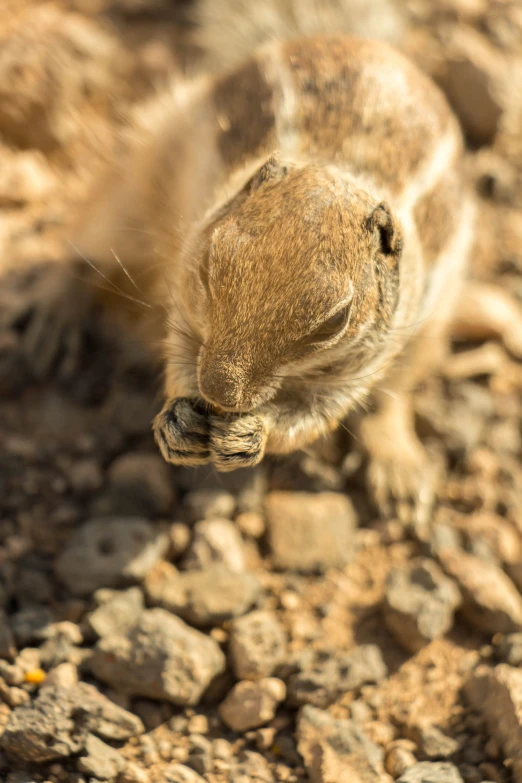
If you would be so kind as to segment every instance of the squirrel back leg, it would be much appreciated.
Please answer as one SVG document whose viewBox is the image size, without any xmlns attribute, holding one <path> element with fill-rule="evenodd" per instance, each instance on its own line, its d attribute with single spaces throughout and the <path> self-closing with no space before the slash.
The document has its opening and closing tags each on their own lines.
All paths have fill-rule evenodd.
<svg viewBox="0 0 522 783">
<path fill-rule="evenodd" d="M 429 454 L 417 436 L 414 425 L 413 392 L 416 386 L 442 362 L 447 343 L 444 330 L 437 324 L 426 328 L 414 341 L 400 360 L 399 364 L 373 394 L 374 410 L 362 416 L 357 429 L 360 443 L 367 457 L 367 479 L 370 491 L 381 514 L 385 517 L 398 517 L 403 523 L 421 527 L 427 523 L 436 497 L 436 489 L 441 467 L 439 461 Z"/>
<path fill-rule="evenodd" d="M 474 282 L 470 282 L 461 295 L 451 326 L 452 336 L 456 339 L 483 340 L 494 338 L 500 339 L 508 351 L 518 358 L 522 359 L 522 308 L 515 298 L 507 291 L 496 285 Z"/>
</svg>

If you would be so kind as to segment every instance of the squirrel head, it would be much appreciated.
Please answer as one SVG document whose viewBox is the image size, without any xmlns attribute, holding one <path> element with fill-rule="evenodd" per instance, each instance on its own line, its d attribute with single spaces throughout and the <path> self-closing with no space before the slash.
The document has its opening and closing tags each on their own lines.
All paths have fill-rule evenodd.
<svg viewBox="0 0 522 783">
<path fill-rule="evenodd" d="M 192 299 L 200 301 L 199 318 L 204 343 L 198 358 L 198 382 L 202 398 L 226 411 L 251 411 L 274 396 L 288 374 L 306 376 L 307 367 L 328 367 L 334 355 L 368 339 L 368 333 L 381 332 L 391 320 L 398 298 L 401 231 L 386 203 L 380 203 L 337 169 L 316 164 L 295 165 L 272 155 L 227 204 L 209 218 L 200 237 L 203 251 L 192 282 Z"/>
</svg>

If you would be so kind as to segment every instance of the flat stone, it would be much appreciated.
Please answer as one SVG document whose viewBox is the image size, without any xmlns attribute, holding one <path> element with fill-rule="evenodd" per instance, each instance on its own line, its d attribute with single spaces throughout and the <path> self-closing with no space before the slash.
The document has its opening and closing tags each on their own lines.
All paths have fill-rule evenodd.
<svg viewBox="0 0 522 783">
<path fill-rule="evenodd" d="M 462 778 L 457 768 L 453 764 L 445 762 L 431 763 L 433 762 L 420 762 L 409 768 L 397 781 L 397 783 L 463 783 Z"/>
<path fill-rule="evenodd" d="M 462 595 L 462 611 L 468 621 L 480 630 L 489 633 L 508 633 L 522 630 L 522 597 L 509 577 L 495 564 L 482 561 L 472 555 L 456 550 L 444 550 L 439 556 L 443 567 L 447 573 L 457 581 Z"/>
<path fill-rule="evenodd" d="M 229 652 L 235 676 L 240 679 L 254 679 L 270 676 L 274 671 L 277 665 L 283 661 L 286 652 L 287 642 L 287 636 L 275 613 L 261 610 L 252 612 L 231 622 Z"/>
<path fill-rule="evenodd" d="M 254 682 L 248 681 L 242 681 L 236 684 L 219 707 L 219 716 L 226 725 L 234 731 L 242 733 L 251 729 L 258 728 L 273 719 L 278 706 L 286 697 L 286 686 L 281 680 L 274 678 L 263 678 Z"/>
<path fill-rule="evenodd" d="M 409 651 L 415 653 L 428 643 L 448 632 L 453 625 L 454 613 L 460 602 L 460 594 L 454 582 L 445 575 L 434 561 L 425 558 L 415 560 L 406 567 L 392 569 L 386 581 L 385 590 L 384 617 L 387 626 L 402 646 Z"/>
<path fill-rule="evenodd" d="M 94 675 L 114 688 L 129 695 L 169 701 L 179 705 L 196 705 L 212 679 L 225 670 L 225 658 L 218 645 L 213 639 L 189 627 L 179 618 L 160 608 L 145 610 L 139 618 L 137 624 L 124 635 L 117 634 L 106 636 L 97 643 L 91 663 Z"/>
<path fill-rule="evenodd" d="M 351 503 L 344 494 L 329 492 L 317 493 L 275 491 L 268 494 L 265 500 L 265 512 L 267 517 L 268 537 L 274 563 L 277 568 L 290 569 L 306 572 L 320 572 L 329 568 L 342 567 L 353 558 L 354 546 L 354 533 L 357 523 L 356 516 Z"/>
<path fill-rule="evenodd" d="M 150 523 L 143 519 L 129 518 L 105 517 L 90 520 L 83 525 L 71 536 L 64 549 L 55 562 L 55 572 L 58 577 L 74 595 L 86 595 L 101 587 L 114 587 L 142 580 L 169 548 L 168 535 L 157 531 Z"/>
<path fill-rule="evenodd" d="M 179 572 L 171 564 L 164 562 L 148 574 L 144 584 L 149 604 L 160 606 L 182 617 L 188 622 L 196 626 L 205 627 L 216 625 L 244 614 L 259 598 L 262 588 L 257 578 L 252 573 L 235 573 L 222 565 L 216 564 L 202 571 Z"/>
</svg>

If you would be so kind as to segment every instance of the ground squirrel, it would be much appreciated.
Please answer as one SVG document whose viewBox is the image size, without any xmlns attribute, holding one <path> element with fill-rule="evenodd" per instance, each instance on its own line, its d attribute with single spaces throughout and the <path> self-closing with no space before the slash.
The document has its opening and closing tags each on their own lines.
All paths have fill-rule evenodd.
<svg viewBox="0 0 522 783">
<path fill-rule="evenodd" d="M 298 450 L 334 428 L 354 409 L 360 413 L 358 436 L 367 453 L 369 481 L 379 506 L 388 512 L 394 503 L 426 506 L 431 497 L 429 461 L 415 433 L 410 395 L 413 388 L 438 362 L 445 346 L 444 336 L 459 294 L 474 233 L 474 204 L 461 175 L 463 144 L 458 124 L 440 90 L 410 62 L 386 44 L 339 35 L 269 42 L 232 70 L 159 96 L 143 113 L 137 142 L 128 158 L 107 176 L 73 244 L 78 255 L 97 268 L 108 284 L 160 316 L 165 367 L 165 405 L 153 423 L 156 441 L 166 461 L 187 466 L 210 464 L 223 471 L 257 464 L 265 454 Z M 64 308 L 49 308 L 31 334 L 34 357 L 49 358 L 64 329 Z M 77 317 L 89 289 L 85 286 L 69 298 L 68 316 Z M 52 323 L 56 340 L 49 340 L 44 324 Z"/>
</svg>

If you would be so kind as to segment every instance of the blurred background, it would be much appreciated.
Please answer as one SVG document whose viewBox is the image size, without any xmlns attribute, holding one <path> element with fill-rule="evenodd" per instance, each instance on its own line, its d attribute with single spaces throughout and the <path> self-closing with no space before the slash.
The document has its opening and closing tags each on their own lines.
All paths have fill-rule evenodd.
<svg viewBox="0 0 522 783">
<path fill-rule="evenodd" d="M 20 340 L 34 291 L 45 276 L 46 264 L 65 257 L 67 232 L 76 208 L 105 162 L 123 153 L 130 115 L 154 91 L 186 75 L 228 68 L 267 36 L 344 31 L 388 40 L 414 59 L 445 91 L 462 125 L 468 146 L 467 175 L 481 202 L 472 275 L 504 285 L 522 301 L 522 3 L 501 0 L 229 0 L 0 0 L 0 779 L 12 783 L 83 783 L 117 779 L 119 783 L 276 783 L 364 783 L 397 779 L 404 783 L 520 783 L 522 643 L 522 366 L 497 343 L 461 346 L 416 395 L 418 432 L 445 464 L 439 504 L 428 529 L 406 529 L 395 520 L 378 520 L 367 500 L 357 454 L 347 452 L 346 435 L 314 452 L 232 475 L 173 469 L 162 462 L 151 439 L 150 422 L 158 406 L 158 379 L 146 356 L 102 327 L 92 335 L 86 363 L 75 379 L 39 381 L 24 356 Z M 181 637 L 163 614 L 153 615 L 144 603 L 183 618 Z M 251 718 L 241 710 L 248 693 L 263 707 Z M 418 762 L 427 764 L 421 777 L 400 777 Z M 150 669 L 136 677 L 136 666 L 145 659 Z"/>
</svg>

